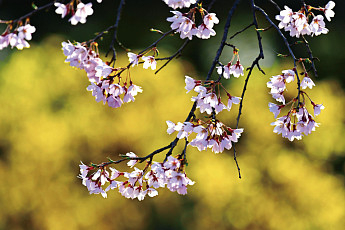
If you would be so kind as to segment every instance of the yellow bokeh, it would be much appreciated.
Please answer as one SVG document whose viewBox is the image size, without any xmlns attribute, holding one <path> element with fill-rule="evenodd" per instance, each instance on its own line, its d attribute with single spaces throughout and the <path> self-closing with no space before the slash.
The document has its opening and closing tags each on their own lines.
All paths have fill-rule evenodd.
<svg viewBox="0 0 345 230">
<path fill-rule="evenodd" d="M 135 84 L 142 86 L 144 92 L 138 95 L 135 102 L 123 105 L 119 110 L 111 108 L 95 101 L 90 92 L 86 91 L 88 81 L 84 71 L 70 68 L 65 62 L 59 46 L 63 38 L 51 37 L 39 46 L 14 53 L 6 64 L 2 65 L 0 75 L 0 205 L 0 229 L 146 229 L 327 229 L 342 230 L 345 225 L 345 206 L 344 165 L 340 174 L 332 168 L 334 159 L 344 157 L 345 148 L 344 109 L 345 95 L 336 82 L 316 82 L 316 88 L 308 91 L 315 102 L 324 104 L 325 108 L 316 119 L 321 125 L 310 135 L 292 143 L 273 133 L 270 124 L 274 119 L 267 106 L 269 101 L 273 102 L 266 86 L 269 76 L 280 74 L 281 70 L 292 67 L 278 65 L 266 70 L 266 77 L 255 71 L 249 83 L 240 124 L 245 131 L 236 147 L 243 178 L 239 180 L 231 149 L 218 155 L 208 151 L 200 152 L 189 146 L 187 154 L 189 164 L 186 170 L 188 176 L 197 183 L 189 188 L 185 197 L 161 188 L 157 197 L 147 198 L 143 201 L 128 200 L 115 191 L 110 192 L 106 200 L 99 195 L 90 195 L 77 177 L 79 161 L 99 163 L 109 158 L 119 159 L 118 155 L 132 151 L 142 156 L 170 143 L 175 137 L 166 133 L 166 119 L 175 122 L 184 121 L 192 104 L 190 99 L 193 93 L 185 94 L 184 76 L 188 75 L 196 79 L 204 79 L 206 76 L 196 76 L 189 64 L 174 60 L 157 75 L 140 67 L 133 68 L 130 73 Z M 240 96 L 244 81 L 242 77 L 231 81 L 227 85 L 233 95 Z M 234 127 L 238 106 L 234 105 L 231 112 L 222 112 L 222 121 Z M 118 61 L 119 65 L 128 63 L 126 54 L 121 54 Z M 180 143 L 175 150 L 174 155 L 182 150 L 184 143 Z M 165 159 L 162 152 L 155 160 Z M 120 165 L 120 169 L 126 169 L 125 165 Z M 293 96 L 293 88 L 289 91 Z"/>
</svg>

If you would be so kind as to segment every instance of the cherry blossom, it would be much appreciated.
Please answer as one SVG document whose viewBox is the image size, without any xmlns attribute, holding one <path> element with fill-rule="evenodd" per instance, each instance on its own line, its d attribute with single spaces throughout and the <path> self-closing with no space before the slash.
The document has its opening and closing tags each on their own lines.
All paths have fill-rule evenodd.
<svg viewBox="0 0 345 230">
<path fill-rule="evenodd" d="M 27 24 L 27 25 L 19 27 L 17 31 L 18 31 L 18 38 L 22 39 L 31 40 L 32 38 L 32 32 L 33 34 L 36 30 L 36 28 L 35 27 L 30 25 L 31 24 Z"/>
<path fill-rule="evenodd" d="M 240 63 L 240 61 L 237 61 L 236 64 L 232 65 L 230 68 L 230 74 L 234 74 L 232 75 L 237 78 L 240 76 L 243 76 L 244 74 L 243 72 L 244 68 Z"/>
<path fill-rule="evenodd" d="M 80 169 L 80 174 L 78 177 L 82 180 L 82 184 L 88 188 L 90 194 L 100 194 L 105 198 L 107 198 L 107 193 L 111 190 L 117 189 L 121 195 L 127 198 L 134 199 L 136 198 L 140 201 L 144 199 L 146 195 L 153 197 L 158 195 L 157 188 L 166 186 L 169 190 L 177 193 L 183 195 L 187 194 L 187 186 L 195 183 L 187 177 L 183 167 L 182 159 L 179 157 L 168 156 L 166 161 L 164 163 L 152 162 L 145 175 L 144 176 L 145 171 L 135 167 L 133 172 L 121 172 L 114 168 L 109 167 L 111 174 L 104 168 L 91 167 L 87 166 L 82 163 L 79 165 Z M 125 155 L 131 157 L 137 156 L 131 152 Z"/>
<path fill-rule="evenodd" d="M 148 69 L 150 66 L 152 70 L 155 70 L 156 68 L 156 63 L 157 65 L 156 61 L 153 56 L 143 56 L 142 58 L 144 61 L 143 67 L 144 69 Z"/>
<path fill-rule="evenodd" d="M 210 14 L 205 15 L 203 19 L 203 23 L 209 28 L 211 28 L 215 25 L 213 24 L 217 24 L 219 23 L 219 19 L 217 18 L 215 13 L 208 13 Z"/>
<path fill-rule="evenodd" d="M 215 13 L 211 13 L 209 14 L 203 15 L 203 21 L 200 25 L 196 26 L 194 17 L 187 16 L 187 14 L 182 14 L 181 12 L 177 11 L 170 11 L 175 15 L 167 18 L 167 21 L 172 22 L 171 26 L 170 27 L 174 30 L 176 30 L 176 33 L 180 33 L 180 38 L 183 39 L 187 38 L 191 40 L 193 36 L 197 36 L 199 38 L 203 39 L 207 39 L 211 37 L 216 35 L 216 33 L 212 28 L 214 24 L 218 24 L 219 22 L 218 18 L 217 18 Z"/>
<path fill-rule="evenodd" d="M 127 164 L 128 166 L 132 168 L 138 161 L 139 160 L 130 160 Z M 135 153 L 131 152 L 127 153 L 126 152 L 126 156 L 131 158 L 135 158 L 138 157 Z"/>
<path fill-rule="evenodd" d="M 309 25 L 309 17 L 307 17 L 305 11 L 301 10 L 297 12 L 293 12 L 289 7 L 285 6 L 285 9 L 281 11 L 279 15 L 276 15 L 276 20 L 280 21 L 278 27 L 286 31 L 290 32 L 290 36 L 299 38 L 302 35 L 307 35 L 316 36 L 328 33 L 328 29 L 325 26 L 322 15 L 317 15 L 313 14 L 311 15 L 315 15 Z M 317 10 L 323 10 L 328 21 L 331 21 L 330 17 L 334 17 L 334 13 L 332 9 L 334 8 L 335 4 L 332 0 L 323 8 L 317 8 Z"/>
<path fill-rule="evenodd" d="M 196 2 L 196 0 L 163 0 L 168 6 L 174 9 L 179 8 L 190 7 L 191 4 L 195 4 Z"/>
<path fill-rule="evenodd" d="M 219 75 L 223 74 L 223 76 L 225 79 L 229 79 L 230 77 L 230 73 L 231 75 L 230 70 L 231 62 L 228 63 L 228 64 L 224 66 L 219 66 L 215 68 L 217 68 L 217 72 Z"/>
<path fill-rule="evenodd" d="M 135 65 L 138 65 L 139 59 L 140 56 L 134 53 L 130 52 L 127 53 L 129 60 L 129 61 L 132 65 L 133 68 Z"/>
<path fill-rule="evenodd" d="M 321 109 L 322 111 L 325 107 L 321 104 L 316 104 L 312 103 L 314 110 L 314 116 L 318 116 L 321 112 Z"/>
<path fill-rule="evenodd" d="M 269 106 L 270 112 L 271 112 L 273 113 L 275 118 L 278 118 L 276 117 L 280 114 L 282 106 L 276 105 L 278 104 L 270 103 L 269 101 Z"/>
<path fill-rule="evenodd" d="M 325 16 L 329 22 L 330 20 L 331 22 L 331 17 L 334 17 L 335 14 L 333 10 L 331 10 L 335 7 L 335 3 L 332 1 L 330 1 L 326 4 L 324 12 Z"/>
<path fill-rule="evenodd" d="M 314 82 L 307 76 L 305 76 L 301 82 L 301 88 L 304 89 L 308 88 L 308 86 L 311 90 L 313 86 L 315 86 Z"/>
<path fill-rule="evenodd" d="M 84 24 L 86 21 L 87 16 L 89 16 L 93 14 L 92 3 L 89 3 L 85 4 L 81 2 L 77 5 L 77 9 L 75 13 L 69 20 L 70 21 L 72 25 L 76 25 L 79 22 Z"/>
<path fill-rule="evenodd" d="M 198 26 L 198 31 L 197 29 L 196 36 L 199 38 L 204 39 L 208 39 L 212 36 L 215 36 L 216 34 L 216 33 L 213 29 L 208 27 L 204 24 L 202 24 Z"/>
<path fill-rule="evenodd" d="M 232 104 L 239 104 L 241 99 L 240 97 L 230 96 L 232 95 L 228 94 L 228 100 L 227 107 L 226 107 L 228 111 L 230 111 L 232 106 Z"/>
<path fill-rule="evenodd" d="M 186 94 L 187 93 L 194 89 L 198 82 L 196 81 L 192 78 L 188 76 L 185 76 L 185 82 L 186 84 L 185 89 L 187 90 Z"/>
<path fill-rule="evenodd" d="M 63 4 L 58 2 L 55 2 L 54 5 L 55 6 L 57 7 L 55 11 L 55 13 L 60 14 L 61 14 L 61 18 L 63 18 L 67 15 L 68 11 L 68 7 L 67 9 L 66 5 Z"/>
<path fill-rule="evenodd" d="M 321 34 L 327 34 L 329 30 L 326 28 L 325 27 L 324 19 L 322 15 L 319 15 L 314 17 L 310 25 L 310 29 L 312 33 L 312 34 L 317 36 Z"/>
</svg>

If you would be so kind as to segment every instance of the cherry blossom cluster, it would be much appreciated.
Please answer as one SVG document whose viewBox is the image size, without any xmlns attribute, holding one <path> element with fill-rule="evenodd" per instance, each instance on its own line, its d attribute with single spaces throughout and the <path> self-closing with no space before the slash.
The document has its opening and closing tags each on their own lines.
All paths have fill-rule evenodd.
<svg viewBox="0 0 345 230">
<path fill-rule="evenodd" d="M 167 21 L 172 22 L 171 27 L 176 33 L 180 33 L 180 38 L 183 39 L 187 38 L 191 40 L 193 36 L 197 36 L 199 38 L 204 39 L 208 39 L 212 36 L 216 36 L 216 32 L 213 29 L 214 24 L 218 24 L 219 22 L 218 18 L 217 18 L 215 13 L 204 13 L 207 11 L 202 8 L 198 10 L 194 9 L 189 12 L 185 14 L 178 11 L 170 11 L 175 15 L 166 19 Z M 202 19 L 202 23 L 198 26 L 196 25 L 195 20 L 195 12 L 201 12 Z"/>
<path fill-rule="evenodd" d="M 209 148 L 215 153 L 219 153 L 224 151 L 224 149 L 230 150 L 232 147 L 232 142 L 238 142 L 238 139 L 243 131 L 243 129 L 233 129 L 225 125 L 221 122 L 215 119 L 211 119 L 206 122 L 202 122 L 200 119 L 195 122 L 179 122 L 176 124 L 171 121 L 166 121 L 168 126 L 167 133 L 171 134 L 178 131 L 177 138 L 181 139 L 184 138 L 188 138 L 193 132 L 197 136 L 188 144 L 194 147 L 197 147 L 200 152 Z"/>
<path fill-rule="evenodd" d="M 182 8 L 186 7 L 187 8 L 191 6 L 191 4 L 195 4 L 196 2 L 196 0 L 163 0 L 168 6 L 174 9 L 178 8 Z"/>
<path fill-rule="evenodd" d="M 303 8 L 297 12 L 293 12 L 288 6 L 284 6 L 285 9 L 281 11 L 279 15 L 276 15 L 276 20 L 280 21 L 279 28 L 290 32 L 290 36 L 292 37 L 296 36 L 298 39 L 302 35 L 306 35 L 317 36 L 323 34 L 327 34 L 328 30 L 325 26 L 324 18 L 321 14 L 316 16 L 309 10 L 315 9 L 323 12 L 328 21 L 331 21 L 331 17 L 334 17 L 335 13 L 332 9 L 335 7 L 335 3 L 333 1 L 329 1 L 324 8 L 317 8 L 309 6 L 306 7 L 308 12 Z M 310 18 L 311 22 L 309 24 Z"/>
<path fill-rule="evenodd" d="M 138 55 L 134 53 L 130 52 L 127 53 L 129 60 L 129 61 L 132 65 L 132 67 L 133 67 L 139 64 L 140 58 L 144 61 L 143 66 L 144 69 L 146 69 L 150 68 L 155 71 L 157 63 L 154 57 L 155 56 L 148 56 Z"/>
<path fill-rule="evenodd" d="M 221 98 L 218 90 L 218 97 L 216 91 L 216 87 L 219 86 L 223 87 L 220 82 L 216 83 L 213 81 L 206 81 L 203 85 L 201 80 L 195 80 L 189 76 L 185 76 L 185 81 L 186 85 L 185 88 L 187 92 L 193 90 L 199 94 L 190 100 L 197 102 L 197 108 L 199 108 L 200 112 L 203 113 L 205 112 L 210 115 L 214 112 L 217 114 L 224 109 L 230 110 L 233 104 L 239 104 L 241 98 L 234 96 L 227 92 L 227 97 L 228 99 L 226 105 L 222 103 Z"/>
<path fill-rule="evenodd" d="M 88 91 L 92 91 L 92 95 L 95 96 L 97 102 L 103 101 L 104 104 L 108 103 L 108 106 L 115 108 L 121 107 L 121 106 L 125 101 L 127 103 L 135 100 L 135 96 L 140 92 L 141 94 L 142 90 L 141 87 L 134 84 L 131 79 L 129 82 L 129 86 L 127 80 L 121 84 L 120 78 L 118 75 L 118 82 L 115 82 L 115 77 L 117 72 L 123 70 L 123 68 L 113 68 L 108 65 L 102 61 L 97 53 L 90 48 L 84 45 L 79 43 L 73 44 L 70 42 L 62 42 L 62 49 L 66 58 L 65 62 L 69 62 L 70 66 L 85 70 L 88 78 L 91 83 L 87 88 Z"/>
<path fill-rule="evenodd" d="M 222 111 L 224 109 L 230 110 L 233 104 L 239 104 L 241 98 L 232 96 L 227 91 L 227 105 L 223 104 L 219 95 L 219 89 L 217 97 L 216 88 L 218 86 L 224 87 L 219 82 L 194 80 L 194 79 L 186 75 L 185 80 L 187 93 L 192 90 L 198 93 L 198 96 L 192 97 L 192 101 L 196 101 L 196 106 L 202 114 L 205 112 L 210 115 L 212 114 L 206 122 L 204 122 L 200 119 L 189 122 L 179 122 L 176 124 L 170 120 L 166 122 L 168 126 L 167 133 L 171 134 L 178 131 L 177 138 L 181 139 L 189 137 L 192 133 L 196 134 L 195 138 L 189 143 L 192 146 L 197 147 L 200 152 L 209 148 L 216 153 L 222 152 L 226 149 L 230 150 L 232 146 L 232 142 L 237 142 L 244 129 L 233 129 L 225 125 L 221 122 L 215 119 L 215 115 Z"/>
<path fill-rule="evenodd" d="M 55 11 L 57 14 L 61 14 L 61 18 L 63 18 L 69 14 L 73 15 L 72 16 L 69 20 L 69 21 L 72 25 L 76 25 L 79 22 L 83 24 L 87 22 L 86 21 L 87 16 L 89 16 L 93 14 L 92 3 L 83 4 L 80 0 L 75 9 L 74 4 L 75 6 L 74 1 L 69 2 L 71 3 L 65 4 L 64 4 L 57 2 L 54 3 L 55 7 L 57 7 Z M 98 4 L 102 2 L 102 0 L 97 0 Z"/>
<path fill-rule="evenodd" d="M 187 194 L 187 186 L 195 183 L 187 177 L 184 171 L 184 162 L 180 155 L 176 157 L 168 156 L 166 161 L 162 163 L 154 162 L 149 162 L 143 171 L 135 167 L 133 172 L 122 172 L 109 166 L 110 173 L 104 165 L 100 167 L 94 166 L 87 166 L 82 163 L 79 165 L 80 169 L 79 179 L 82 179 L 82 184 L 87 187 L 90 194 L 101 194 L 105 199 L 107 196 L 107 192 L 110 190 L 117 189 L 122 196 L 133 199 L 137 198 L 140 201 L 144 199 L 146 195 L 153 197 L 158 195 L 157 189 L 161 187 L 164 188 L 165 186 L 171 191 L 183 195 Z M 139 160 L 131 160 L 126 164 L 132 168 Z M 125 155 L 129 158 L 137 158 L 136 154 L 130 152 Z"/>
<path fill-rule="evenodd" d="M 22 50 L 24 48 L 30 48 L 30 44 L 26 41 L 28 41 L 32 39 L 32 34 L 36 31 L 36 27 L 29 25 L 31 24 L 25 24 L 27 25 L 20 26 L 14 30 L 15 31 L 10 32 L 10 28 L 11 26 L 7 28 L 5 32 L 0 36 L 0 50 L 4 49 L 10 45 L 12 49 L 15 46 L 18 50 Z"/>
<path fill-rule="evenodd" d="M 273 132 L 280 134 L 285 138 L 288 138 L 291 142 L 295 139 L 299 140 L 305 135 L 309 135 L 319 124 L 315 122 L 314 117 L 310 114 L 305 106 L 306 96 L 310 101 L 311 105 L 313 106 L 314 112 L 314 116 L 320 115 L 321 110 L 325 107 L 321 104 L 315 104 L 310 98 L 306 92 L 301 90 L 296 98 L 294 98 L 289 102 L 285 104 L 285 98 L 283 94 L 286 87 L 286 83 L 294 82 L 295 76 L 295 69 L 290 70 L 284 70 L 281 75 L 271 77 L 270 81 L 267 84 L 268 88 L 271 88 L 271 94 L 273 98 L 277 101 L 283 103 L 279 105 L 273 103 L 269 103 L 269 110 L 273 113 L 276 120 L 275 122 L 271 123 L 271 125 L 275 126 Z M 312 88 L 316 84 L 308 77 L 307 72 L 300 84 L 301 89 Z M 283 108 L 291 103 L 292 105 L 288 111 L 287 115 L 277 118 Z M 299 103 L 294 107 L 295 102 Z M 301 96 L 302 100 L 303 101 L 299 101 Z"/>
<path fill-rule="evenodd" d="M 286 88 L 286 83 L 289 83 L 295 80 L 295 74 L 294 70 L 283 70 L 281 75 L 273 76 L 271 77 L 269 82 L 267 82 L 267 87 L 271 89 L 270 93 L 275 100 L 284 104 L 285 104 L 285 98 L 283 94 Z"/>
<path fill-rule="evenodd" d="M 237 49 L 234 49 L 234 54 L 232 59 L 227 65 L 215 67 L 217 68 L 217 73 L 220 75 L 224 75 L 222 76 L 226 79 L 230 79 L 230 75 L 232 75 L 237 78 L 244 75 L 244 71 L 243 73 L 244 68 L 240 63 L 240 61 L 238 51 Z M 237 57 L 237 59 L 236 64 L 232 64 L 234 60 L 235 57 Z"/>
</svg>

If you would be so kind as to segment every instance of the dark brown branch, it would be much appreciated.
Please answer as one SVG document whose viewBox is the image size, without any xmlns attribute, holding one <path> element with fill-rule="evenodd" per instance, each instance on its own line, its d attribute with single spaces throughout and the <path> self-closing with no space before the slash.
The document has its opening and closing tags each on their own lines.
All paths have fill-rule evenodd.
<svg viewBox="0 0 345 230">
<path fill-rule="evenodd" d="M 278 11 L 281 11 L 281 9 L 277 3 L 272 0 L 267 0 L 270 2 L 276 7 Z"/>
<path fill-rule="evenodd" d="M 237 7 L 240 1 L 241 0 L 236 0 L 229 12 L 228 15 L 226 23 L 224 29 L 223 37 L 222 38 L 221 43 L 217 51 L 216 55 L 214 59 L 211 67 L 207 75 L 206 80 L 209 80 L 218 62 L 223 50 L 225 45 L 226 45 L 226 41 L 228 34 L 231 22 L 231 20 L 235 10 Z"/>
<path fill-rule="evenodd" d="M 181 55 L 182 51 L 189 42 L 191 40 L 186 39 L 186 40 L 183 44 L 172 56 L 166 58 L 158 59 L 155 60 L 167 60 L 156 72 L 155 70 L 155 74 L 156 74 L 161 70 L 171 61 L 176 57 L 177 58 Z"/>
<path fill-rule="evenodd" d="M 247 26 L 243 29 L 237 32 L 228 39 L 230 40 L 232 39 L 241 33 L 245 31 L 254 25 L 254 23 L 251 23 L 251 24 Z"/>
<path fill-rule="evenodd" d="M 297 95 L 298 101 L 298 106 L 300 103 L 300 91 L 301 93 L 300 84 L 301 83 L 300 80 L 299 75 L 297 70 L 297 66 L 296 62 L 297 60 L 290 46 L 288 41 L 285 37 L 284 35 L 278 27 L 272 21 L 267 14 L 263 9 L 257 6 L 254 6 L 255 11 L 257 11 L 261 12 L 269 23 L 275 28 L 279 35 L 282 39 L 283 40 L 285 45 L 289 52 L 289 53 L 293 59 L 294 65 L 294 71 L 297 77 L 297 83 L 298 97 Z"/>
<path fill-rule="evenodd" d="M 307 50 L 309 56 L 309 58 L 311 62 L 311 68 L 312 68 L 316 78 L 317 77 L 318 77 L 317 69 L 316 69 L 314 60 L 316 60 L 314 59 L 318 60 L 317 58 L 313 56 L 312 51 L 310 47 L 308 42 L 303 35 L 301 36 L 307 49 Z"/>
<path fill-rule="evenodd" d="M 43 6 L 39 7 L 32 11 L 22 16 L 17 19 L 13 20 L 0 20 L 0 23 L 16 23 L 24 20 L 31 17 L 33 15 L 39 12 L 47 9 L 53 6 L 55 2 L 65 2 L 63 1 L 53 1 Z"/>
<path fill-rule="evenodd" d="M 121 0 L 118 7 L 116 21 L 113 27 L 114 31 L 114 33 L 112 41 L 109 47 L 109 49 L 105 56 L 107 57 L 107 56 L 111 49 L 113 51 L 113 55 L 111 60 L 110 63 L 113 63 L 113 67 L 114 67 L 116 59 L 116 50 L 114 46 L 115 42 L 122 48 L 125 50 L 127 50 L 122 44 L 122 43 L 118 41 L 117 35 L 118 27 L 120 20 L 122 9 L 123 5 L 125 4 L 125 0 Z"/>
<path fill-rule="evenodd" d="M 157 40 L 149 46 L 140 52 L 139 55 L 142 54 L 146 51 L 154 47 L 156 47 L 159 42 L 163 39 L 170 34 L 176 30 L 174 30 L 173 29 L 165 33 Z"/>
</svg>

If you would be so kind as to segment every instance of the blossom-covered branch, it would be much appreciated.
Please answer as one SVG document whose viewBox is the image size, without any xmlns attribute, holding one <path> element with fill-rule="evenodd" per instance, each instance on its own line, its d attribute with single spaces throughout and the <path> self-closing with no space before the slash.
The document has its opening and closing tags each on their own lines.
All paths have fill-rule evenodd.
<svg viewBox="0 0 345 230">
<path fill-rule="evenodd" d="M 275 126 L 273 131 L 292 141 L 296 139 L 300 140 L 305 135 L 309 135 L 319 125 L 314 118 L 319 115 L 324 106 L 313 102 L 306 89 L 312 89 L 315 85 L 308 74 L 311 69 L 317 77 L 317 71 L 314 62 L 315 58 L 305 36 L 317 36 L 328 33 L 322 14 L 316 15 L 316 11 L 323 13 L 329 22 L 334 15 L 333 9 L 335 4 L 332 0 L 324 7 L 315 7 L 308 5 L 302 0 L 300 10 L 295 12 L 286 5 L 283 11 L 276 2 L 269 0 L 280 12 L 275 17 L 279 24 L 274 23 L 265 10 L 255 4 L 255 0 L 250 0 L 252 22 L 229 37 L 229 33 L 234 14 L 240 4 L 240 0 L 235 0 L 231 6 L 225 21 L 224 30 L 214 57 L 207 74 L 197 78 L 184 75 L 185 89 L 190 94 L 193 104 L 184 121 L 166 121 L 168 135 L 176 135 L 170 143 L 153 151 L 144 157 L 131 152 L 121 155 L 119 160 L 110 159 L 106 162 L 88 165 L 80 164 L 80 178 L 91 194 L 100 194 L 106 198 L 108 191 L 116 189 L 127 198 L 142 200 L 147 196 L 153 197 L 158 194 L 157 189 L 166 187 L 171 191 L 186 195 L 188 186 L 195 183 L 186 176 L 187 156 L 190 147 L 194 147 L 200 151 L 210 150 L 215 153 L 220 153 L 232 148 L 239 178 L 241 177 L 235 146 L 244 131 L 239 125 L 248 84 L 255 67 L 263 74 L 266 74 L 259 64 L 264 57 L 264 48 L 262 42 L 264 32 L 271 28 L 275 29 L 292 59 L 292 69 L 283 70 L 279 75 L 271 77 L 267 85 L 274 100 L 282 104 L 269 103 L 268 105 L 276 120 L 271 125 Z M 167 32 L 151 29 L 161 35 L 155 41 L 139 52 L 135 53 L 124 47 L 117 37 L 120 20 L 124 8 L 125 0 L 119 0 L 115 23 L 96 35 L 93 39 L 82 42 L 62 42 L 62 50 L 66 57 L 65 61 L 71 66 L 85 71 L 90 84 L 87 88 L 98 102 L 102 102 L 113 108 L 119 108 L 125 103 L 134 102 L 137 95 L 143 92 L 142 88 L 134 83 L 136 76 L 129 74 L 132 69 L 141 66 L 145 69 L 155 70 L 155 75 L 164 68 L 175 58 L 179 57 L 184 49 L 195 39 L 209 39 L 214 37 L 220 20 L 215 13 L 210 12 L 211 8 L 217 1 L 211 0 L 206 10 L 201 1 L 191 0 L 162 0 L 173 9 L 172 16 L 166 19 L 171 29 Z M 54 1 L 14 21 L 0 21 L 9 24 L 6 30 L 0 37 L 0 49 L 10 46 L 22 49 L 30 45 L 26 42 L 32 39 L 32 34 L 37 29 L 29 24 L 30 16 L 52 6 L 56 7 L 55 12 L 63 18 L 70 14 L 69 22 L 73 25 L 86 22 L 86 18 L 93 14 L 92 2 L 85 4 L 79 0 L 69 1 Z M 245 68 L 241 63 L 238 45 L 233 43 L 232 39 L 242 35 L 250 29 L 256 34 L 259 52 L 245 72 Z M 159 57 L 159 47 L 166 37 L 185 40 L 171 56 Z M 236 128 L 232 128 L 224 122 L 220 120 L 218 114 L 232 109 L 235 105 L 239 105 L 236 121 Z M 221 82 L 235 80 L 246 74 L 241 97 L 236 96 Z M 113 30 L 112 39 L 104 60 L 100 55 L 97 41 Z M 122 66 L 117 65 L 115 43 L 127 52 L 128 62 Z M 297 79 L 297 96 L 287 102 L 285 98 L 287 84 L 291 83 Z M 294 54 L 297 43 L 306 46 L 308 58 L 298 57 Z M 271 26 L 266 29 L 260 29 L 256 13 L 262 14 Z M 130 170 L 120 171 L 113 166 L 126 161 Z M 233 57 L 229 60 L 221 60 L 225 49 L 230 49 Z M 153 161 L 156 155 L 164 152 L 165 156 L 162 162 Z M 185 141 L 183 150 L 177 150 L 176 146 L 181 139 Z M 307 111 L 308 102 L 313 106 L 314 116 Z M 157 61 L 165 62 L 157 69 Z M 286 109 L 286 114 L 281 117 L 277 116 Z M 141 169 L 137 168 L 140 163 L 146 163 Z M 113 57 L 107 57 L 111 51 Z M 304 70 L 299 74 L 299 69 Z M 102 0 L 96 1 L 102 4 Z"/>
</svg>

